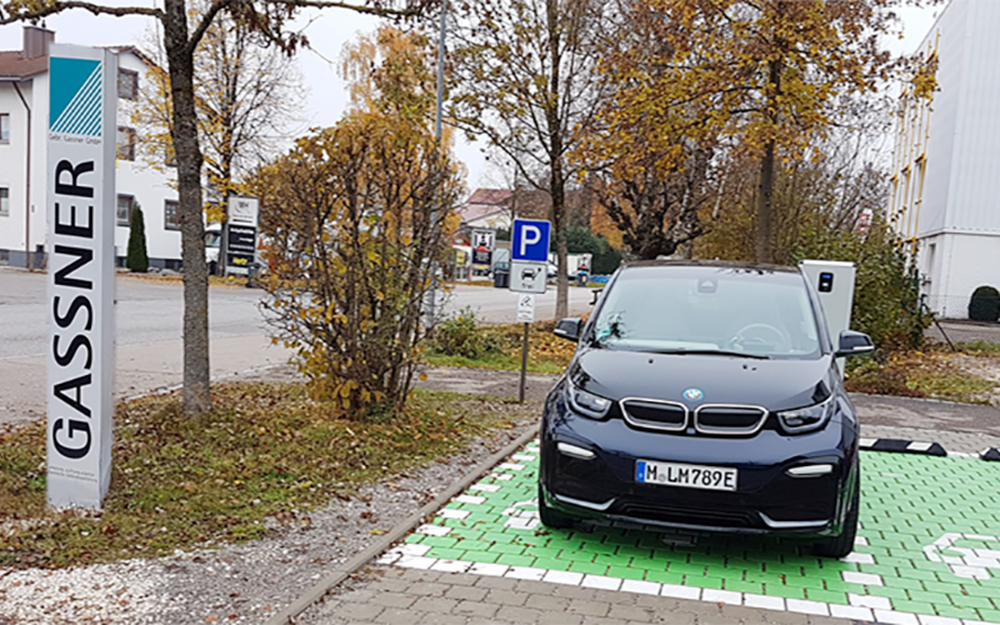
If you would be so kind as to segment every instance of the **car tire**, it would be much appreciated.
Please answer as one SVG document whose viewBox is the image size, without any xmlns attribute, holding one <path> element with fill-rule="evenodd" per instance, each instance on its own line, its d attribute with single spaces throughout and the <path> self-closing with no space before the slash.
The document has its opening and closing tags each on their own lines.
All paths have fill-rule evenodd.
<svg viewBox="0 0 1000 625">
<path fill-rule="evenodd" d="M 538 507 L 541 523 L 547 527 L 553 529 L 566 529 L 571 528 L 573 523 L 571 518 L 564 514 L 551 508 L 546 505 L 543 490 L 540 483 L 538 489 Z"/>
<path fill-rule="evenodd" d="M 859 514 L 860 500 L 860 468 L 857 480 L 841 534 L 835 537 L 828 538 L 816 544 L 816 553 L 821 556 L 840 559 L 847 556 L 853 551 L 856 537 Z"/>
</svg>

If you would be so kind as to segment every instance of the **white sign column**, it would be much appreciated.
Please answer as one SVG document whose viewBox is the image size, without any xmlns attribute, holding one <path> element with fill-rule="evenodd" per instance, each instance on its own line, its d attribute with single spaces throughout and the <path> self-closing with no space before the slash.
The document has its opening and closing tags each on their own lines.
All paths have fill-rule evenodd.
<svg viewBox="0 0 1000 625">
<path fill-rule="evenodd" d="M 50 46 L 47 182 L 47 212 L 49 228 L 48 294 L 47 477 L 48 499 L 50 506 L 100 508 L 110 482 L 113 423 L 112 379 L 114 368 L 114 256 L 117 57 L 108 50 L 65 45 Z"/>
</svg>

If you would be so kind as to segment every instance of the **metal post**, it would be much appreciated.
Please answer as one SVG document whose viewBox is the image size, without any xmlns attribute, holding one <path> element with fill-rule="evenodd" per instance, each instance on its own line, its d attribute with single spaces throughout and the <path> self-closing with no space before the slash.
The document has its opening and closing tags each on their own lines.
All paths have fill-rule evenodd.
<svg viewBox="0 0 1000 625">
<path fill-rule="evenodd" d="M 444 81 L 445 38 L 446 30 L 447 0 L 442 2 L 439 38 L 435 127 L 435 132 L 438 148 L 442 150 L 442 116 Z M 428 330 L 433 327 L 435 315 L 437 285 L 437 275 L 438 263 L 436 259 L 431 259 L 430 266 L 430 287 L 429 292 L 425 299 L 425 308 L 426 314 L 425 323 Z M 430 233 L 433 238 L 436 234 L 438 217 L 437 211 L 432 209 L 430 217 Z"/>
<path fill-rule="evenodd" d="M 525 395 L 526 373 L 527 360 L 529 348 L 529 323 L 525 322 L 524 327 L 520 378 L 519 395 L 519 403 L 524 403 Z"/>
</svg>

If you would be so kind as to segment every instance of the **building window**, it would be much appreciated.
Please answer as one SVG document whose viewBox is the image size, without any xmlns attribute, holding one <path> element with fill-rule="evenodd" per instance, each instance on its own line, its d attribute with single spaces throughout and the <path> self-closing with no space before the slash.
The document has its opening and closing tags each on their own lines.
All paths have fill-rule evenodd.
<svg viewBox="0 0 1000 625">
<path fill-rule="evenodd" d="M 130 226 L 131 215 L 134 204 L 134 197 L 130 195 L 117 195 L 116 222 L 118 226 Z"/>
<path fill-rule="evenodd" d="M 127 127 L 118 127 L 117 136 L 117 158 L 123 160 L 134 161 L 135 153 L 135 145 L 136 135 L 134 129 Z"/>
<path fill-rule="evenodd" d="M 119 98 L 134 100 L 138 100 L 138 72 L 132 70 L 122 69 L 118 69 L 118 94 Z"/>
<path fill-rule="evenodd" d="M 0 113 L 0 143 L 8 143 L 10 139 L 10 116 L 6 113 Z"/>
<path fill-rule="evenodd" d="M 180 230 L 179 202 L 175 200 L 165 200 L 164 205 L 164 228 L 167 230 Z"/>
<path fill-rule="evenodd" d="M 8 188 L 4 187 L 0 187 L 0 216 L 9 216 L 9 206 L 10 202 L 9 197 L 10 193 Z"/>
</svg>

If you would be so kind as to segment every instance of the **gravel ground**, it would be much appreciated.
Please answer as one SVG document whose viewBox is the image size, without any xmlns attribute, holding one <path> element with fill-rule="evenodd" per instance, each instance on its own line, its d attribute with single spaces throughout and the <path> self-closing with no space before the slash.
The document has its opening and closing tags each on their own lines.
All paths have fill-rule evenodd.
<svg viewBox="0 0 1000 625">
<path fill-rule="evenodd" d="M 495 409 L 509 411 L 517 426 L 473 443 L 465 452 L 362 489 L 355 498 L 345 501 L 335 500 L 326 510 L 286 515 L 273 521 L 274 531 L 270 537 L 240 545 L 204 549 L 151 560 L 133 560 L 122 563 L 57 570 L 36 569 L 20 570 L 0 568 L 0 624 L 125 623 L 133 624 L 262 623 L 273 613 L 289 604 L 338 565 L 361 551 L 471 469 L 537 423 L 533 416 L 541 410 L 535 401 L 522 406 L 497 403 Z M 290 379 L 294 374 L 286 368 L 276 372 L 257 372 L 256 379 Z"/>
</svg>

